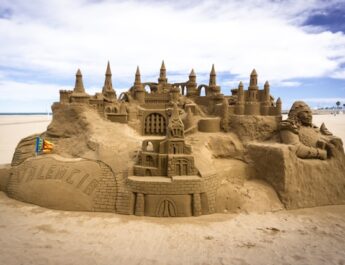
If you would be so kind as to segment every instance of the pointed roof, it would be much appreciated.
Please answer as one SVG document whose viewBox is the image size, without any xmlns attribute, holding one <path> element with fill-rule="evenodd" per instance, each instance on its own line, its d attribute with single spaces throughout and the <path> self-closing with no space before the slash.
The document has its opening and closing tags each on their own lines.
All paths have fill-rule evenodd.
<svg viewBox="0 0 345 265">
<path fill-rule="evenodd" d="M 196 77 L 196 73 L 195 75 L 194 69 L 192 69 L 190 74 L 189 77 Z"/>
<path fill-rule="evenodd" d="M 82 76 L 80 69 L 78 69 L 76 74 L 76 78 L 75 85 L 73 93 L 76 94 L 86 94 L 85 91 L 83 83 Z"/>
<path fill-rule="evenodd" d="M 212 67 L 210 75 L 216 75 L 216 71 L 215 70 L 214 64 L 212 64 Z"/>
<path fill-rule="evenodd" d="M 104 85 L 102 90 L 102 94 L 106 97 L 110 99 L 115 99 L 116 97 L 116 93 L 114 89 L 113 90 L 112 79 L 112 75 L 110 67 L 110 63 L 108 60 L 107 67 L 105 77 Z"/>
<path fill-rule="evenodd" d="M 280 97 L 279 96 L 276 102 L 276 104 L 281 104 L 282 102 Z"/>
<path fill-rule="evenodd" d="M 163 59 L 162 63 L 161 68 L 161 70 L 166 70 L 165 64 Z"/>
<path fill-rule="evenodd" d="M 257 73 L 255 69 L 253 69 L 251 73 L 251 76 L 257 76 Z"/>
<path fill-rule="evenodd" d="M 165 83 L 167 83 L 168 80 L 166 76 L 166 70 L 164 61 L 163 59 L 160 71 L 160 75 L 159 76 L 158 81 L 160 84 Z"/>
<path fill-rule="evenodd" d="M 243 88 L 243 84 L 241 80 L 238 86 L 238 88 Z"/>
<path fill-rule="evenodd" d="M 264 88 L 269 88 L 270 86 L 268 81 L 266 81 L 264 85 Z"/>
<path fill-rule="evenodd" d="M 135 77 L 135 81 L 134 84 L 136 85 L 141 84 L 141 76 L 139 68 L 139 66 L 137 66 Z"/>
<path fill-rule="evenodd" d="M 107 64 L 106 75 L 112 75 L 110 67 L 110 63 L 109 60 Z"/>
</svg>

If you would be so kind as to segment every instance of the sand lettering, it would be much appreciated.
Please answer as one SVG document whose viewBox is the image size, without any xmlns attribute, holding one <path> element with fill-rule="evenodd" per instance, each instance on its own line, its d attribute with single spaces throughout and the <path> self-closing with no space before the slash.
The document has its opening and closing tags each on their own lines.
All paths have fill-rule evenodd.
<svg viewBox="0 0 345 265">
<path fill-rule="evenodd" d="M 89 174 L 85 174 L 76 187 L 76 188 L 80 188 L 86 180 L 90 175 Z"/>
<path fill-rule="evenodd" d="M 99 180 L 93 179 L 84 190 L 83 192 L 88 195 L 90 196 L 98 185 L 99 184 L 98 181 Z"/>
<path fill-rule="evenodd" d="M 62 179 L 66 173 L 68 169 L 68 167 L 59 167 L 59 171 L 58 169 L 56 176 L 55 174 L 55 179 Z"/>
<path fill-rule="evenodd" d="M 53 165 L 49 167 L 45 177 L 47 179 L 51 179 L 53 178 L 53 174 L 56 169 L 57 165 Z"/>
<path fill-rule="evenodd" d="M 80 173 L 81 171 L 77 169 L 73 169 L 69 175 L 66 179 L 66 182 L 70 184 L 74 184 L 73 183 L 72 179 L 73 175 Z"/>
</svg>

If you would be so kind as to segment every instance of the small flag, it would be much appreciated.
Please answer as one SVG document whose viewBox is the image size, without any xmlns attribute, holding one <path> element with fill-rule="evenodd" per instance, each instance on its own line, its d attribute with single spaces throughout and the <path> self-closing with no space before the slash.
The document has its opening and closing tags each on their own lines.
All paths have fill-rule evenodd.
<svg viewBox="0 0 345 265">
<path fill-rule="evenodd" d="M 40 154 L 41 153 L 47 153 L 51 152 L 54 146 L 54 144 L 40 137 L 36 137 L 36 144 L 35 149 L 36 155 Z"/>
</svg>

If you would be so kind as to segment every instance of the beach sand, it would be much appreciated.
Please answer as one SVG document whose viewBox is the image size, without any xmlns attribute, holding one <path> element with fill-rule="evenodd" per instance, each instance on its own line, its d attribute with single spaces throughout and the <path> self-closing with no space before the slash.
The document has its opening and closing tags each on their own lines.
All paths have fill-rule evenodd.
<svg viewBox="0 0 345 265">
<path fill-rule="evenodd" d="M 23 138 L 36 133 L 40 133 L 45 131 L 51 120 L 51 116 L 43 115 L 0 115 L 0 164 L 9 163 L 11 162 L 16 146 L 22 138 Z"/>
<path fill-rule="evenodd" d="M 185 218 L 156 218 L 129 216 L 107 213 L 72 212 L 52 210 L 10 199 L 0 191 L 0 264 L 12 265 L 17 264 L 141 264 L 292 264 L 345 264 L 345 206 L 330 206 L 270 213 L 226 214 L 216 214 L 205 216 Z M 44 131 L 49 122 L 38 117 L 32 119 L 15 117 L 6 121 L 0 119 L 1 137 L 0 147 L 1 151 L 0 163 L 10 162 L 15 146 L 20 139 L 33 133 Z M 324 121 L 331 132 L 345 140 L 345 115 L 314 115 L 314 123 L 319 126 Z M 32 123 L 22 123 L 29 120 Z"/>
<path fill-rule="evenodd" d="M 208 264 L 212 265 L 225 264 L 345 264 L 345 206 L 333 206 L 260 214 L 217 214 L 205 216 L 185 218 L 156 218 L 129 216 L 105 213 L 71 212 L 51 210 L 9 199 L 4 193 L 0 192 L 0 264 L 33 264 L 37 265 L 60 264 L 81 264 L 85 265 L 104 264 L 155 264 L 159 265 L 170 264 Z"/>
</svg>

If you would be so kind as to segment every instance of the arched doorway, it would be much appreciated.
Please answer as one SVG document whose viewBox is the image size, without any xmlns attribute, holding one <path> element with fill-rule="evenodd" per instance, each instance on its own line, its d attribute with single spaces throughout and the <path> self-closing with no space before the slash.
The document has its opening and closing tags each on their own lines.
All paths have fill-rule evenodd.
<svg viewBox="0 0 345 265">
<path fill-rule="evenodd" d="M 156 211 L 156 216 L 159 217 L 176 217 L 177 215 L 177 211 L 175 203 L 171 200 L 169 199 L 165 199 L 161 201 L 158 204 Z"/>
<path fill-rule="evenodd" d="M 147 135 L 166 135 L 166 121 L 165 117 L 161 114 L 157 113 L 150 113 L 145 119 L 144 130 L 144 134 Z"/>
<path fill-rule="evenodd" d="M 198 96 L 207 96 L 208 94 L 208 86 L 206 85 L 199 85 L 198 88 Z M 204 90 L 201 89 L 205 88 L 204 89 Z"/>
</svg>

